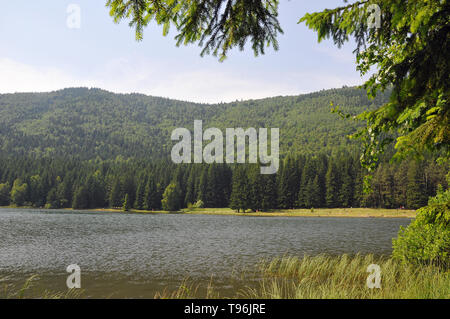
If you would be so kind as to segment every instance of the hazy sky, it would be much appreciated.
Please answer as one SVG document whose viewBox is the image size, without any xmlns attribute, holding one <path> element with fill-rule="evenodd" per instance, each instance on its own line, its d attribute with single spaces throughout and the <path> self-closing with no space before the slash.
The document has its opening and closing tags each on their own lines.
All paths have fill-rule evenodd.
<svg viewBox="0 0 450 319">
<path fill-rule="evenodd" d="M 342 0 L 311 1 L 307 0 L 281 0 L 279 20 L 285 33 L 279 37 L 280 51 L 268 49 L 265 56 L 255 57 L 250 49 L 245 51 L 234 50 L 225 62 L 221 63 L 213 56 L 200 57 L 200 48 L 196 45 L 176 48 L 174 38 L 176 30 L 172 30 L 167 37 L 163 37 L 161 27 L 153 25 L 144 30 L 144 41 L 136 42 L 133 29 L 125 22 L 114 24 L 105 5 L 106 0 L 42 0 L 38 1 L 17 0 L 3 2 L 0 14 L 0 93 L 49 91 L 76 86 L 98 87 L 115 92 L 127 93 L 134 92 L 199 102 L 216 102 L 284 95 L 293 95 L 346 85 L 356 85 L 363 82 L 355 68 L 352 43 L 338 50 L 330 40 L 318 44 L 316 34 L 297 22 L 305 13 L 342 5 Z M 77 29 L 68 28 L 66 22 L 69 15 L 66 11 L 70 4 L 77 4 L 81 9 L 81 27 Z"/>
</svg>

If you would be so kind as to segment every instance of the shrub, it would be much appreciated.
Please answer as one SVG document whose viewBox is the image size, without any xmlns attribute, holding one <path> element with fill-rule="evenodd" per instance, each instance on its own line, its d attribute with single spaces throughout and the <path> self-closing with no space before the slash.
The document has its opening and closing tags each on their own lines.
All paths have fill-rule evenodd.
<svg viewBox="0 0 450 319">
<path fill-rule="evenodd" d="M 417 217 L 407 228 L 400 227 L 398 238 L 393 240 L 393 257 L 405 263 L 420 264 L 427 264 L 431 263 L 440 265 L 447 269 L 450 265 L 450 190 L 444 191 L 441 189 L 436 197 L 430 199 L 428 205 L 418 210 Z"/>
<path fill-rule="evenodd" d="M 194 208 L 204 208 L 204 202 L 202 200 L 198 200 L 194 205 Z"/>
<path fill-rule="evenodd" d="M 176 211 L 180 209 L 180 200 L 181 196 L 178 184 L 172 183 L 167 186 L 167 187 L 164 192 L 162 202 L 161 200 L 163 210 L 168 211 Z"/>
</svg>

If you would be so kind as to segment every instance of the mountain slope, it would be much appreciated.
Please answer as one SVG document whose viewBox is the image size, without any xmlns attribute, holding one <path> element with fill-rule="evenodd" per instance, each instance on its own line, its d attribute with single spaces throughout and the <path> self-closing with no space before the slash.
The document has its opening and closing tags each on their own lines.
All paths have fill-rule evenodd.
<svg viewBox="0 0 450 319">
<path fill-rule="evenodd" d="M 116 94 L 99 89 L 72 88 L 48 93 L 21 93 L 0 95 L 0 152 L 10 154 L 42 156 L 69 156 L 84 159 L 102 158 L 109 159 L 117 156 L 155 159 L 167 156 L 173 144 L 170 138 L 171 131 L 177 127 L 185 127 L 192 130 L 194 119 L 203 120 L 203 127 L 217 127 L 223 130 L 228 127 L 276 127 L 280 128 L 280 150 L 282 154 L 289 151 L 304 152 L 331 151 L 342 146 L 347 147 L 350 141 L 345 137 L 363 124 L 343 120 L 335 114 L 330 113 L 330 103 L 340 106 L 343 111 L 353 114 L 381 105 L 388 100 L 388 93 L 383 94 L 372 101 L 368 100 L 364 91 L 356 88 L 347 88 L 327 90 L 298 96 L 278 97 L 229 103 L 213 104 L 200 104 L 135 94 Z"/>
</svg>

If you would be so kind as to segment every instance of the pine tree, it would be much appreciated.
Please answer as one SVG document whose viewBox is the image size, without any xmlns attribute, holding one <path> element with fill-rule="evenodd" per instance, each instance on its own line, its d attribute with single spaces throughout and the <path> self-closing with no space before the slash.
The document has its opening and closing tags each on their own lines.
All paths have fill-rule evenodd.
<svg viewBox="0 0 450 319">
<path fill-rule="evenodd" d="M 133 205 L 135 209 L 142 210 L 144 207 L 145 189 L 146 183 L 145 179 L 141 178 L 138 185 L 136 193 L 136 199 L 134 205 Z"/>
<path fill-rule="evenodd" d="M 36 207 L 42 207 L 45 203 L 45 194 L 46 194 L 44 182 L 43 178 L 39 175 L 34 175 L 29 178 L 28 187 L 28 193 L 29 191 L 28 197 L 29 201 Z"/>
<path fill-rule="evenodd" d="M 280 207 L 285 208 L 293 208 L 297 206 L 297 202 L 300 183 L 301 178 L 300 175 L 300 171 L 296 161 L 292 156 L 288 156 L 285 160 L 281 173 L 279 191 L 279 203 Z"/>
<path fill-rule="evenodd" d="M 407 197 L 407 208 L 417 209 L 421 207 L 426 205 L 427 202 L 426 189 L 424 181 L 420 173 L 420 169 L 419 164 L 415 161 L 411 161 L 408 171 L 408 186 L 406 195 Z"/>
<path fill-rule="evenodd" d="M 129 198 L 129 203 L 130 207 L 135 202 L 136 198 L 137 189 L 136 188 L 136 184 L 134 176 L 130 174 L 125 176 L 122 186 L 123 187 L 123 191 L 122 196 L 124 196 L 124 194 L 128 194 Z M 120 204 L 119 207 L 121 206 Z"/>
<path fill-rule="evenodd" d="M 7 181 L 7 183 L 0 184 L 0 206 L 6 206 L 10 204 L 10 185 Z"/>
<path fill-rule="evenodd" d="M 286 167 L 285 166 L 285 161 L 282 161 L 279 169 L 278 176 L 278 191 L 277 206 L 281 208 L 288 208 L 287 198 L 288 190 L 288 184 L 287 180 L 288 172 Z"/>
<path fill-rule="evenodd" d="M 319 202 L 317 206 L 315 207 L 326 207 L 326 174 L 328 166 L 328 157 L 323 153 L 322 153 L 317 156 L 316 174 L 318 178 L 318 183 L 320 191 L 319 192 Z"/>
<path fill-rule="evenodd" d="M 359 158 L 355 156 L 354 156 L 352 162 L 353 160 L 353 167 L 355 171 L 354 190 L 354 196 L 353 194 L 354 202 L 354 206 L 359 207 L 363 206 L 362 205 L 363 191 L 363 173 Z"/>
<path fill-rule="evenodd" d="M 106 196 L 106 190 L 101 174 L 99 170 L 98 170 L 89 177 L 86 183 L 86 186 L 89 198 L 89 207 L 92 208 L 104 207 L 106 203 L 105 204 Z"/>
<path fill-rule="evenodd" d="M 159 210 L 161 207 L 161 196 L 158 185 L 155 181 L 154 176 L 150 176 L 148 180 L 145 189 L 144 204 L 144 208 L 148 210 Z"/>
<path fill-rule="evenodd" d="M 190 171 L 186 187 L 186 193 L 185 197 L 184 204 L 186 207 L 190 204 L 194 204 L 197 200 L 196 187 L 196 182 L 195 173 L 196 173 L 195 169 L 196 165 L 192 165 Z"/>
<path fill-rule="evenodd" d="M 89 208 L 89 194 L 87 188 L 84 186 L 80 186 L 76 191 L 73 198 L 72 208 L 77 209 L 85 209 Z"/>
<path fill-rule="evenodd" d="M 202 176 L 202 177 L 206 178 L 206 182 L 205 193 L 203 197 L 203 202 L 204 200 L 205 207 L 218 207 L 220 201 L 219 196 L 220 198 L 220 190 L 217 189 L 218 183 L 218 172 L 216 167 L 214 164 L 210 164 L 207 169 L 207 173 Z"/>
<path fill-rule="evenodd" d="M 46 203 L 45 208 L 52 208 L 50 209 L 60 208 L 60 203 L 57 196 L 57 190 L 56 188 L 52 188 L 49 192 L 46 199 Z"/>
<path fill-rule="evenodd" d="M 184 167 L 186 166 L 178 165 L 173 178 L 173 182 L 177 185 L 178 189 L 178 193 L 179 203 L 178 205 L 180 208 L 184 206 L 184 201 L 186 193 L 185 176 L 185 172 Z"/>
<path fill-rule="evenodd" d="M 271 174 L 269 175 L 263 175 L 262 180 L 263 191 L 262 195 L 261 204 L 261 208 L 264 212 L 265 211 L 276 208 L 277 206 L 277 200 L 278 196 L 277 191 L 277 185 L 276 176 L 275 174 Z"/>
<path fill-rule="evenodd" d="M 264 191 L 263 176 L 260 172 L 258 165 L 250 165 L 247 170 L 248 182 L 249 189 L 248 196 L 248 206 L 254 211 L 258 211 L 262 206 L 262 199 Z"/>
<path fill-rule="evenodd" d="M 207 166 L 203 166 L 201 170 L 200 175 L 198 189 L 198 199 L 196 200 L 202 200 L 205 205 L 205 207 L 209 207 L 209 200 L 207 192 L 208 192 L 208 185 L 207 176 L 208 172 L 207 170 Z"/>
<path fill-rule="evenodd" d="M 338 173 L 334 161 L 330 160 L 328 165 L 328 169 L 326 175 L 326 206 L 332 208 L 338 207 L 339 206 L 338 197 L 338 193 L 339 189 L 338 185 L 339 181 Z"/>
<path fill-rule="evenodd" d="M 318 175 L 316 175 L 313 179 L 308 181 L 307 188 L 306 186 L 307 192 L 305 202 L 305 206 L 309 208 L 319 207 L 320 205 L 320 189 Z"/>
<path fill-rule="evenodd" d="M 380 185 L 381 207 L 386 208 L 393 208 L 395 207 L 395 203 L 394 178 L 389 169 L 390 168 L 386 166 L 382 166 L 381 169 L 380 179 L 379 183 Z"/>
<path fill-rule="evenodd" d="M 407 207 L 407 201 L 408 179 L 408 168 L 410 164 L 409 161 L 404 160 L 406 161 L 402 161 L 395 171 L 394 176 L 395 183 L 394 188 L 394 196 L 395 202 L 398 207 Z"/>
<path fill-rule="evenodd" d="M 121 200 L 123 197 L 121 196 L 122 192 L 120 182 L 118 178 L 117 177 L 114 181 L 111 191 L 109 199 L 109 203 L 110 207 L 119 207 L 122 205 Z"/>
<path fill-rule="evenodd" d="M 71 174 L 69 174 L 65 176 L 65 177 L 62 181 L 62 182 L 58 184 L 57 189 L 57 196 L 60 203 L 61 208 L 66 208 L 71 206 L 73 195 L 72 187 L 73 183 L 71 181 Z"/>
<path fill-rule="evenodd" d="M 231 208 L 239 212 L 242 210 L 244 213 L 250 207 L 249 202 L 249 198 L 248 198 L 250 190 L 249 183 L 245 168 L 241 165 L 237 165 L 233 171 L 232 184 L 232 191 L 230 201 L 230 208 Z"/>
<path fill-rule="evenodd" d="M 341 185 L 339 193 L 339 205 L 342 207 L 349 207 L 353 206 L 354 190 L 354 183 L 355 177 L 353 173 L 351 158 L 350 160 L 348 156 L 343 158 L 341 166 L 342 175 L 341 173 Z"/>
<path fill-rule="evenodd" d="M 311 158 L 307 158 L 304 166 L 301 178 L 301 183 L 300 189 L 298 193 L 298 197 L 297 206 L 304 208 L 311 208 L 312 206 L 311 200 L 312 196 L 317 196 L 310 193 L 311 192 L 312 185 L 317 174 L 315 159 Z"/>
</svg>

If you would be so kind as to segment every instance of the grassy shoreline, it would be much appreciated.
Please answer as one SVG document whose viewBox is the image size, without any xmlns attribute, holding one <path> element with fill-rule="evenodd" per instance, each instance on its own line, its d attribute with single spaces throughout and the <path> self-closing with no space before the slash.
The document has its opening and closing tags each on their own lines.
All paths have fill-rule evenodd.
<svg viewBox="0 0 450 319">
<path fill-rule="evenodd" d="M 236 281 L 240 283 L 240 288 L 236 288 L 232 294 L 225 297 L 211 277 L 209 283 L 204 282 L 200 284 L 195 280 L 187 278 L 179 283 L 178 288 L 170 289 L 166 288 L 153 294 L 149 294 L 144 298 L 169 299 L 217 299 L 221 298 L 240 299 L 379 299 L 450 299 L 450 270 L 432 265 L 414 265 L 404 264 L 390 257 L 357 254 L 353 255 L 344 254 L 336 256 L 322 255 L 300 257 L 294 256 L 287 256 L 263 260 L 253 268 L 236 273 L 236 279 L 230 279 L 230 283 Z M 5 285 L 0 291 L 0 299 L 46 298 L 59 299 L 89 298 L 89 291 L 83 289 L 79 290 L 68 290 L 57 292 L 49 291 L 42 287 L 35 287 L 34 283 L 40 279 L 36 276 L 32 276 L 21 286 L 11 286 Z M 379 287 L 369 288 L 368 281 L 374 283 L 374 279 L 368 278 L 372 271 L 367 268 L 372 264 L 379 265 Z M 105 297 L 99 298 L 109 298 L 105 291 Z"/>
<path fill-rule="evenodd" d="M 396 209 L 360 208 L 329 208 L 307 209 L 286 209 L 274 210 L 267 212 L 253 212 L 239 213 L 229 208 L 187 208 L 176 212 L 141 210 L 131 209 L 126 213 L 151 214 L 182 214 L 205 215 L 228 215 L 235 216 L 258 217 L 322 217 L 361 218 L 416 218 L 416 210 Z M 84 211 L 101 212 L 110 212 L 123 213 L 123 210 L 119 208 L 100 208 L 96 209 L 88 209 Z M 36 209 L 40 209 L 42 208 L 4 206 L 0 206 L 0 208 L 13 208 Z M 62 210 L 74 210 L 70 208 L 66 208 Z"/>
<path fill-rule="evenodd" d="M 345 254 L 338 256 L 323 255 L 298 257 L 288 256 L 263 261 L 257 266 L 259 277 L 257 286 L 247 286 L 239 291 L 231 298 L 258 299 L 398 299 L 450 299 L 450 271 L 445 269 L 430 265 L 415 266 L 404 264 L 390 257 L 376 257 L 372 254 L 364 255 L 357 254 L 353 256 Z M 179 289 L 170 293 L 166 291 L 155 296 L 157 298 L 180 299 L 201 298 L 212 299 L 221 297 L 212 284 L 208 288 L 205 294 L 199 293 L 197 284 L 184 281 L 180 286 Z M 372 271 L 368 271 L 368 266 L 373 264 L 378 265 L 380 270 L 379 288 L 369 288 L 367 282 L 375 279 L 367 279 Z"/>
<path fill-rule="evenodd" d="M 295 209 L 275 210 L 267 212 L 253 212 L 239 213 L 229 208 L 195 208 L 193 209 L 183 209 L 177 212 L 158 211 L 138 210 L 131 209 L 128 213 L 155 214 L 181 214 L 204 215 L 223 215 L 255 217 L 335 217 L 350 218 L 354 217 L 363 218 L 375 218 L 379 217 L 388 218 L 416 218 L 416 211 L 412 210 L 388 209 L 358 208 L 335 208 L 329 209 L 325 208 L 313 209 Z M 111 212 L 121 212 L 121 209 L 116 209 L 108 208 L 106 209 L 97 209 L 94 211 Z"/>
</svg>

